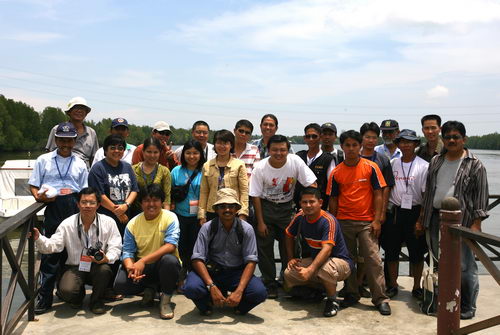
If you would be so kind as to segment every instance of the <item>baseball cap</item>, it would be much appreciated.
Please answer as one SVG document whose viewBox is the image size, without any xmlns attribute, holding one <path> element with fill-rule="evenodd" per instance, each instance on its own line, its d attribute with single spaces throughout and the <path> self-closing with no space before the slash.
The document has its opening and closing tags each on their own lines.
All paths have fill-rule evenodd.
<svg viewBox="0 0 500 335">
<path fill-rule="evenodd" d="M 74 106 L 80 105 L 85 107 L 88 109 L 87 113 L 91 111 L 91 109 L 88 105 L 86 99 L 85 99 L 81 97 L 74 97 L 69 101 L 67 105 L 68 109 L 66 111 L 67 114 Z"/>
<path fill-rule="evenodd" d="M 382 131 L 387 130 L 394 130 L 399 129 L 399 125 L 397 121 L 395 120 L 390 119 L 382 121 L 380 128 Z"/>
<path fill-rule="evenodd" d="M 171 131 L 169 124 L 164 121 L 159 121 L 154 124 L 153 130 L 160 131 L 164 131 L 166 130 Z"/>
<path fill-rule="evenodd" d="M 336 124 L 334 124 L 330 122 L 326 122 L 328 123 L 324 123 L 321 127 L 321 131 L 326 130 L 330 130 L 334 132 L 335 133 L 337 133 L 337 129 L 335 125 Z"/>
<path fill-rule="evenodd" d="M 408 129 L 404 129 L 396 136 L 395 141 L 396 143 L 400 141 L 398 140 L 404 139 L 417 142 L 420 143 L 420 139 L 417 135 L 415 131 Z"/>
<path fill-rule="evenodd" d="M 124 126 L 128 128 L 128 123 L 126 119 L 122 118 L 116 118 L 114 119 L 113 119 L 111 124 L 111 128 L 114 128 L 120 126 Z"/>
<path fill-rule="evenodd" d="M 73 124 L 69 122 L 63 122 L 58 125 L 55 134 L 56 137 L 72 138 L 76 138 L 77 136 L 77 131 Z"/>
</svg>

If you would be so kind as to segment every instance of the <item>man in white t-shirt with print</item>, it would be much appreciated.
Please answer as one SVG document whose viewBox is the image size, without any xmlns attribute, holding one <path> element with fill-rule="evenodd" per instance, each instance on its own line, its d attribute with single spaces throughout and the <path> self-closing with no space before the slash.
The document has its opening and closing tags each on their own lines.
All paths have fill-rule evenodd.
<svg viewBox="0 0 500 335">
<path fill-rule="evenodd" d="M 293 195 L 297 181 L 306 187 L 311 186 L 316 187 L 316 176 L 298 156 L 289 154 L 290 144 L 285 136 L 279 135 L 273 135 L 269 140 L 268 145 L 270 156 L 255 164 L 250 183 L 249 195 L 252 197 L 257 221 L 257 243 L 259 255 L 259 266 L 265 286 L 268 290 L 268 298 L 277 298 L 276 266 L 274 259 L 274 241 L 278 240 L 280 247 L 280 254 L 282 261 L 282 270 L 286 269 L 286 252 L 284 248 L 284 230 L 291 221 L 293 214 Z"/>
<path fill-rule="evenodd" d="M 422 225 L 416 225 L 422 205 L 429 163 L 416 155 L 415 150 L 420 144 L 420 140 L 417 136 L 415 130 L 403 129 L 397 136 L 394 142 L 402 152 L 402 157 L 393 159 L 391 162 L 395 183 L 391 190 L 386 220 L 382 226 L 381 239 L 381 245 L 384 250 L 388 269 L 387 288 L 386 294 L 392 297 L 398 293 L 398 286 L 397 282 L 398 274 L 399 255 L 404 242 L 409 252 L 410 272 L 414 279 L 412 294 L 417 299 L 422 299 L 422 293 L 420 282 L 424 262 L 424 255 L 426 251 L 426 244 Z"/>
</svg>

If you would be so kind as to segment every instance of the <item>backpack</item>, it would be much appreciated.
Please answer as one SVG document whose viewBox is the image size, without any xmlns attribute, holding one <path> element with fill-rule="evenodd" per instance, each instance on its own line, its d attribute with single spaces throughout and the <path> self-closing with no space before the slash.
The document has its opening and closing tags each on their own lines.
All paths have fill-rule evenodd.
<svg viewBox="0 0 500 335">
<path fill-rule="evenodd" d="M 216 217 L 210 223 L 209 245 L 208 249 L 210 250 L 213 240 L 218 231 L 219 227 L 218 222 L 219 224 L 219 219 L 220 218 Z M 236 218 L 236 232 L 239 244 L 242 244 L 244 236 L 244 234 L 241 220 L 238 218 Z"/>
</svg>

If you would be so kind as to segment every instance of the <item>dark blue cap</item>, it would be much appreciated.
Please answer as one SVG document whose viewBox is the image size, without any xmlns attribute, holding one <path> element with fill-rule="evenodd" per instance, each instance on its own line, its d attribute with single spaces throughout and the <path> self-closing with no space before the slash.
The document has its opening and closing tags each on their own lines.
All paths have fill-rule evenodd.
<svg viewBox="0 0 500 335">
<path fill-rule="evenodd" d="M 111 128 L 114 128 L 120 126 L 124 126 L 128 128 L 128 123 L 126 119 L 122 118 L 115 118 L 113 121 L 112 119 Z"/>
<path fill-rule="evenodd" d="M 55 135 L 56 137 L 75 138 L 77 137 L 77 131 L 73 124 L 69 122 L 64 122 L 59 124 L 56 130 Z"/>
</svg>

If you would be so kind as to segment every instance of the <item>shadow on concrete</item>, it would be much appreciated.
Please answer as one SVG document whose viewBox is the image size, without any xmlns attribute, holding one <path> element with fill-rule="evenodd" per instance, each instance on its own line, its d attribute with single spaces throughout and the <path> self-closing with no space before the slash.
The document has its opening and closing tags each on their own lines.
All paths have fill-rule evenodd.
<svg viewBox="0 0 500 335">
<path fill-rule="evenodd" d="M 264 319 L 261 318 L 252 314 L 251 311 L 245 315 L 236 315 L 233 308 L 228 307 L 220 308 L 213 308 L 213 315 L 207 316 L 201 315 L 195 306 L 190 312 L 183 314 L 180 318 L 176 320 L 176 323 L 183 325 L 194 325 L 202 323 L 206 324 L 219 325 L 235 325 L 239 323 L 250 324 L 260 324 L 264 322 Z M 223 319 L 229 318 L 228 317 L 233 319 L 229 321 L 223 320 Z"/>
</svg>

